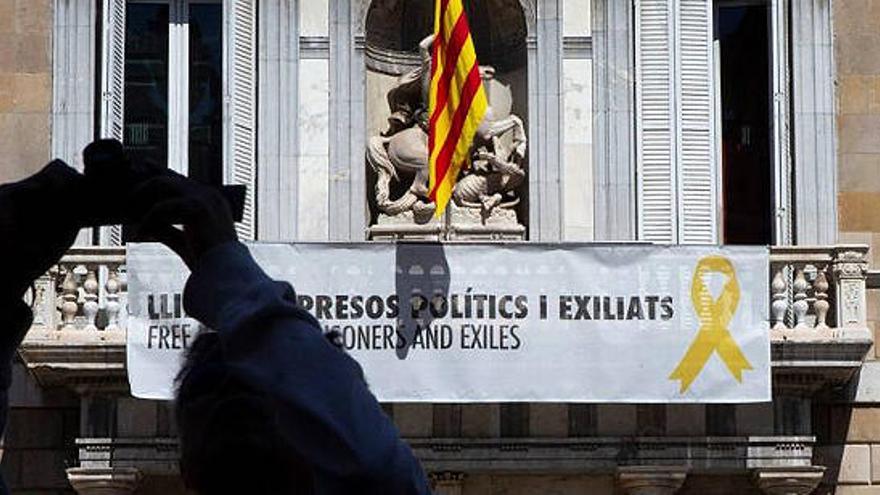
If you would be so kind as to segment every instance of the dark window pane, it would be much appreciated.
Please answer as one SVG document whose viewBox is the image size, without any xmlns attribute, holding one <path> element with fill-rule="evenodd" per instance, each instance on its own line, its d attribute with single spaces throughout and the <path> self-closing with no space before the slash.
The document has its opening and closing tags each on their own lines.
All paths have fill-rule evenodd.
<svg viewBox="0 0 880 495">
<path fill-rule="evenodd" d="M 193 4 L 190 8 L 189 31 L 190 37 L 189 106 L 189 176 L 201 181 L 218 185 L 222 182 L 222 6 L 218 4 Z"/>
<path fill-rule="evenodd" d="M 771 65 L 769 45 L 769 8 L 767 4 L 744 5 L 740 2 L 716 2 L 716 34 L 720 44 L 720 58 L 722 130 L 722 159 L 724 244 L 753 244 L 764 245 L 772 243 L 772 227 L 774 214 L 773 195 L 773 171 L 771 125 Z"/>
<path fill-rule="evenodd" d="M 127 7 L 126 20 L 124 119 L 124 144 L 141 161 L 157 166 L 165 166 L 167 162 L 168 120 L 168 39 L 169 7 L 163 4 L 129 3 Z"/>
</svg>

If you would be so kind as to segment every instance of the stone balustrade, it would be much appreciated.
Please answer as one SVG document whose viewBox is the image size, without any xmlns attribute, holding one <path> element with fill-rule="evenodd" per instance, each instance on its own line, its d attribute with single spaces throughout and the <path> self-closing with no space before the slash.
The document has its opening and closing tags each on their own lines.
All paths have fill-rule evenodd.
<svg viewBox="0 0 880 495">
<path fill-rule="evenodd" d="M 115 342 L 124 342 L 124 335 L 127 295 L 125 264 L 125 247 L 74 247 L 46 274 L 36 281 L 33 293 L 34 319 L 33 327 L 27 337 L 27 341 L 41 341 L 92 342 L 96 341 Z"/>
<path fill-rule="evenodd" d="M 868 265 L 867 246 L 853 245 L 822 247 L 775 247 L 771 249 L 770 276 L 770 322 L 772 335 L 778 339 L 801 338 L 828 338 L 841 337 L 846 332 L 858 334 L 865 333 L 867 329 L 866 302 L 866 284 Z"/>
</svg>

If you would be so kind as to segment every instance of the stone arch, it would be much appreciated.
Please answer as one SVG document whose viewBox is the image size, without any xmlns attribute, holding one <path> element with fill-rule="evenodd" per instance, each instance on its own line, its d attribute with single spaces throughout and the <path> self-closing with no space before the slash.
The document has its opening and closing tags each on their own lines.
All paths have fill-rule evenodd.
<svg viewBox="0 0 880 495">
<path fill-rule="evenodd" d="M 537 15 L 537 11 L 536 0 L 517 0 L 522 11 L 527 29 L 527 36 L 534 37 L 536 33 Z M 356 19 L 358 24 L 355 27 L 355 32 L 360 35 L 366 34 L 367 18 L 373 3 L 377 0 L 357 0 L 357 14 Z M 434 0 L 429 0 L 431 4 Z"/>
<path fill-rule="evenodd" d="M 418 55 L 418 43 L 433 30 L 433 2 L 422 0 L 372 0 L 364 13 L 366 60 L 369 69 L 391 74 L 398 75 L 419 64 Z M 534 9 L 533 0 L 465 0 L 465 8 L 468 14 L 479 60 L 484 65 L 491 65 L 501 72 L 508 72 L 527 65 L 527 40 L 532 34 L 534 23 Z"/>
</svg>

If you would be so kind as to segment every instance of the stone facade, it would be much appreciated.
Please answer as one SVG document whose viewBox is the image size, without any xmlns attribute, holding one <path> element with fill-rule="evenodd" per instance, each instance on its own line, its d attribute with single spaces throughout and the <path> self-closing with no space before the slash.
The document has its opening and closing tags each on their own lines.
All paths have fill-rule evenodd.
<svg viewBox="0 0 880 495">
<path fill-rule="evenodd" d="M 425 461 L 439 494 L 461 495 L 585 494 L 659 493 L 710 494 L 809 493 L 819 484 L 818 493 L 880 495 L 880 406 L 880 350 L 873 349 L 858 378 L 805 401 L 804 376 L 794 374 L 792 389 L 781 390 L 789 382 L 780 379 L 776 403 L 752 405 L 626 405 L 508 404 L 456 405 L 394 404 L 385 407 Z M 103 348 L 67 348 L 52 351 L 53 362 L 80 360 L 87 350 L 100 357 L 88 363 L 98 372 L 73 382 L 52 373 L 32 373 L 17 363 L 11 395 L 11 413 L 2 452 L 2 470 L 14 490 L 30 493 L 131 493 L 162 494 L 183 493 L 174 456 L 176 430 L 168 404 L 127 398 L 120 341 Z M 869 245 L 871 269 L 880 265 L 880 129 L 880 14 L 880 0 L 835 0 L 833 21 L 837 90 L 839 242 Z M 52 109 L 52 73 L 53 3 L 49 0 L 0 0 L 0 182 L 17 179 L 37 170 L 50 156 Z M 363 9 L 362 1 L 300 2 L 302 59 L 286 76 L 298 78 L 298 97 L 303 109 L 294 126 L 298 149 L 277 151 L 280 158 L 299 157 L 292 187 L 318 209 L 299 208 L 296 232 L 279 231 L 309 240 L 347 237 L 330 233 L 329 217 L 334 214 L 326 199 L 341 175 L 330 162 L 330 116 L 340 112 L 328 89 L 331 81 L 349 73 L 328 74 L 331 52 L 326 46 L 345 34 L 326 20 L 342 8 Z M 587 76 L 566 71 L 563 89 L 566 98 L 564 127 L 569 131 L 561 153 L 588 163 L 592 147 L 589 90 Z M 564 218 L 562 239 L 592 240 L 592 193 L 581 196 L 575 182 L 567 182 L 562 203 L 581 205 Z M 875 332 L 880 328 L 880 300 L 870 291 L 866 321 Z M 539 0 L 542 23 L 559 16 L 559 1 Z M 449 452 L 468 452 L 478 472 L 467 472 Z M 563 67 L 592 70 L 592 59 L 564 60 Z M 590 32 L 569 26 L 573 51 Z M 595 166 L 573 170 L 578 181 L 591 182 Z M 657 451 L 667 455 L 671 466 L 649 467 Z M 503 462 L 518 451 L 521 474 Z M 113 452 L 126 452 L 127 465 L 113 466 Z M 322 178 L 318 187 L 304 179 Z M 586 8 L 587 1 L 565 3 Z"/>
<path fill-rule="evenodd" d="M 880 41 L 880 0 L 846 1 L 833 2 L 833 11 L 837 96 L 839 240 L 843 242 L 859 242 L 871 246 L 872 268 L 877 266 L 880 249 L 880 216 L 876 207 L 880 198 L 880 185 L 876 172 L 880 163 L 880 83 L 880 53 L 866 48 Z M 880 494 L 880 412 L 875 399 L 865 399 L 856 394 L 855 403 L 851 403 L 846 395 L 815 407 L 814 415 L 820 419 L 818 455 L 827 469 L 825 484 L 837 483 L 837 494 Z M 868 322 L 876 337 L 880 318 L 880 302 L 874 294 L 868 298 Z M 865 367 L 877 366 L 876 356 L 880 356 L 875 345 L 874 352 L 869 353 Z M 864 371 L 858 389 L 871 388 L 871 380 Z"/>
<path fill-rule="evenodd" d="M 0 183 L 26 176 L 46 163 L 49 157 L 52 92 L 51 54 L 52 32 L 52 2 L 48 0 L 4 0 L 0 5 L 0 133 L 3 137 L 0 141 Z"/>
</svg>

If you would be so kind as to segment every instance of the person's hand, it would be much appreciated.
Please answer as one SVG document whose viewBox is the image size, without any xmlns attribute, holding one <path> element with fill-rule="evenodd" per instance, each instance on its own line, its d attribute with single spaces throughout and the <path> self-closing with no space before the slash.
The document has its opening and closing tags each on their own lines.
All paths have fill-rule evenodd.
<svg viewBox="0 0 880 495">
<path fill-rule="evenodd" d="M 4 260 L 5 266 L 3 280 L 0 284 L 0 304 L 22 298 L 35 279 L 45 273 L 71 247 L 82 224 L 82 213 L 83 195 L 88 195 L 83 186 L 83 176 L 62 161 L 56 159 L 33 176 L 17 182 L 0 185 L 0 259 Z"/>
<path fill-rule="evenodd" d="M 163 243 L 176 252 L 192 270 L 200 257 L 212 248 L 224 243 L 237 240 L 232 213 L 228 204 L 222 195 L 215 189 L 169 171 L 161 176 L 151 179 L 134 190 L 132 198 L 134 215 L 141 219 L 136 236 L 137 240 L 155 240 Z"/>
</svg>

